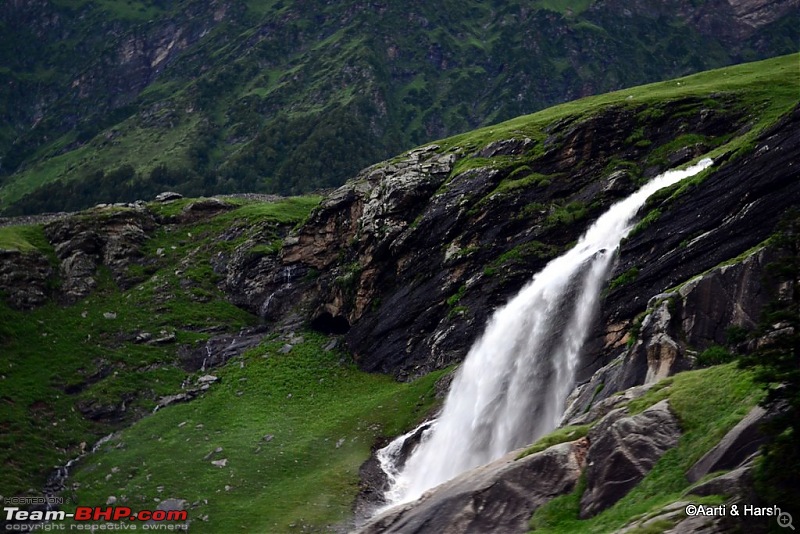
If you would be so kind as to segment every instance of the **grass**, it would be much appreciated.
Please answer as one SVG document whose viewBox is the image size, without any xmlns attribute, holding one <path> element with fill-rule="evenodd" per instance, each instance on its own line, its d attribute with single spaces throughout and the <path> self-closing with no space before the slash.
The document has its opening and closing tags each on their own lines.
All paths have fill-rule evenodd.
<svg viewBox="0 0 800 534">
<path fill-rule="evenodd" d="M 613 506 L 587 521 L 578 519 L 580 497 L 585 487 L 582 483 L 573 493 L 558 497 L 536 511 L 531 520 L 531 527 L 538 533 L 567 533 L 576 532 L 597 533 L 617 530 L 635 518 L 651 513 L 682 498 L 683 493 L 690 485 L 684 476 L 690 467 L 719 441 L 763 396 L 763 391 L 753 382 L 751 373 L 740 370 L 733 363 L 705 369 L 681 373 L 662 381 L 643 397 L 628 404 L 629 413 L 635 414 L 664 399 L 669 399 L 671 408 L 679 420 L 683 432 L 677 447 L 666 452 L 652 470 L 635 488 Z M 692 498 L 693 501 L 709 504 L 720 502 L 720 496 L 712 496 L 704 500 Z"/>
<path fill-rule="evenodd" d="M 89 422 L 75 409 L 78 404 L 116 405 L 128 398 L 127 416 L 152 411 L 157 397 L 178 391 L 185 373 L 177 367 L 173 346 L 138 345 L 126 340 L 139 330 L 152 332 L 177 331 L 178 342 L 191 343 L 205 337 L 192 332 L 196 328 L 215 326 L 237 329 L 254 321 L 250 315 L 219 298 L 205 303 L 195 302 L 186 294 L 175 291 L 177 284 L 166 289 L 173 296 L 166 305 L 159 307 L 153 302 L 155 291 L 151 283 L 127 292 L 119 292 L 107 274 L 101 275 L 96 292 L 74 306 L 64 308 L 52 303 L 27 313 L 12 310 L 0 303 L 0 367 L 2 375 L 4 409 L 0 415 L 0 425 L 3 429 L 0 446 L 3 469 L 0 479 L 0 493 L 11 496 L 32 487 L 41 487 L 46 472 L 76 455 L 80 442 L 90 442 L 114 429 L 114 424 Z M 104 312 L 116 313 L 116 319 L 105 319 Z M 24 450 L 13 445 L 22 442 L 26 444 Z"/>
<path fill-rule="evenodd" d="M 277 352 L 284 342 L 277 339 L 253 350 L 216 373 L 222 380 L 202 398 L 191 403 L 164 409 L 128 428 L 80 467 L 73 479 L 81 485 L 76 495 L 80 503 L 102 503 L 109 495 L 126 496 L 124 502 L 135 509 L 151 507 L 154 499 L 176 497 L 200 504 L 190 510 L 193 532 L 215 532 L 237 530 L 252 532 L 284 532 L 294 529 L 326 529 L 348 520 L 358 487 L 360 465 L 366 460 L 377 437 L 400 434 L 431 408 L 434 398 L 434 385 L 441 372 L 431 374 L 413 383 L 397 383 L 391 377 L 360 372 L 343 352 L 322 350 L 328 338 L 309 332 L 301 332 L 304 340 L 285 355 Z M 228 459 L 225 469 L 212 466 L 211 459 Z M 221 453 L 205 457 L 219 446 Z M 267 442 L 262 438 L 268 434 L 274 436 Z"/>
<path fill-rule="evenodd" d="M 639 274 L 639 268 L 633 267 L 610 281 L 608 286 L 607 291 L 610 291 L 617 288 L 631 283 L 636 280 Z"/>
<path fill-rule="evenodd" d="M 579 439 L 587 435 L 590 425 L 575 425 L 560 428 L 536 441 L 535 443 L 521 452 L 517 458 L 518 459 L 540 452 L 554 445 Z"/>
<path fill-rule="evenodd" d="M 611 106 L 621 106 L 642 110 L 669 101 L 692 97 L 702 98 L 723 94 L 738 100 L 741 108 L 746 110 L 753 125 L 750 131 L 714 149 L 709 155 L 713 158 L 729 151 L 747 150 L 757 135 L 797 104 L 797 88 L 800 84 L 800 72 L 797 68 L 800 55 L 793 54 L 772 59 L 712 70 L 673 80 L 645 85 L 581 99 L 548 108 L 544 110 L 437 142 L 443 151 L 458 147 L 468 150 L 475 150 L 499 139 L 527 137 L 541 143 L 545 137 L 544 129 L 550 124 L 568 118 L 578 119 L 587 118 Z M 694 139 L 681 140 L 682 146 Z M 459 163 L 466 168 L 469 163 Z"/>
<path fill-rule="evenodd" d="M 48 242 L 40 225 L 22 225 L 18 226 L 10 226 L 0 227 L 0 249 L 11 250 L 15 250 L 21 252 L 27 252 L 37 250 L 48 254 L 52 253 L 52 248 Z"/>
</svg>

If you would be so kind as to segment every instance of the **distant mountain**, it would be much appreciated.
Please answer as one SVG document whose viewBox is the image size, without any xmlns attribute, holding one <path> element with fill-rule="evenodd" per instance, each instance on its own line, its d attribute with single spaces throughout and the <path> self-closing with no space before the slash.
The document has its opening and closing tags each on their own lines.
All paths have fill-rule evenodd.
<svg viewBox="0 0 800 534">
<path fill-rule="evenodd" d="M 133 200 L 167 188 L 191 194 L 245 191 L 297 193 L 341 184 L 359 169 L 406 148 L 579 97 L 730 64 L 797 51 L 800 17 L 791 0 L 566 1 L 562 0 L 428 2 L 298 1 L 251 0 L 247 1 L 21 0 L 0 4 L 0 208 L 11 214 L 84 207 L 100 201 Z"/>
</svg>

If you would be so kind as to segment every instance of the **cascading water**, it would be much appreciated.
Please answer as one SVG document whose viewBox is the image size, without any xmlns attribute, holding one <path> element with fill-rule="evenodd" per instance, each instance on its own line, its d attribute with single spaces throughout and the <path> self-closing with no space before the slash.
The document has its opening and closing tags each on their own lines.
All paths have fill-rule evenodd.
<svg viewBox="0 0 800 534">
<path fill-rule="evenodd" d="M 385 497 L 392 504 L 414 500 L 427 490 L 465 471 L 496 459 L 510 451 L 534 441 L 557 426 L 563 413 L 566 398 L 574 385 L 574 371 L 598 304 L 600 292 L 621 239 L 630 231 L 633 217 L 651 194 L 699 172 L 713 163 L 709 158 L 686 169 L 669 171 L 655 178 L 629 197 L 615 204 L 595 222 L 572 249 L 552 261 L 507 304 L 492 316 L 483 335 L 472 347 L 453 382 L 440 417 L 423 436 L 417 448 L 400 469 L 387 466 L 400 448 L 395 441 L 380 452 L 379 459 L 387 472 L 391 486 Z"/>
</svg>

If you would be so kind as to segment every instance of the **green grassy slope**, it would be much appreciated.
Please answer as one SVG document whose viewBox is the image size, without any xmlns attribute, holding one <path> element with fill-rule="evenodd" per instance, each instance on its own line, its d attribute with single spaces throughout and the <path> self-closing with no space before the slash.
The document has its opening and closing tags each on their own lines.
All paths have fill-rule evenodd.
<svg viewBox="0 0 800 534">
<path fill-rule="evenodd" d="M 527 136 L 542 142 L 547 134 L 544 128 L 557 121 L 566 119 L 577 120 L 588 118 L 610 106 L 619 106 L 637 111 L 643 115 L 658 113 L 665 103 L 691 97 L 708 99 L 708 105 L 713 108 L 717 105 L 713 100 L 730 97 L 735 100 L 738 108 L 744 111 L 752 129 L 736 138 L 734 144 L 721 147 L 709 155 L 713 157 L 723 152 L 750 148 L 755 137 L 800 102 L 800 53 L 777 58 L 707 71 L 686 77 L 641 86 L 582 99 L 555 106 L 534 114 L 520 117 L 495 125 L 479 129 L 438 142 L 444 148 L 457 147 L 464 152 L 468 153 L 493 141 L 514 137 Z M 473 165 L 466 158 L 459 165 Z"/>
<path fill-rule="evenodd" d="M 351 508 L 358 489 L 359 469 L 377 438 L 401 433 L 425 414 L 433 400 L 433 385 L 441 373 L 435 373 L 411 384 L 396 383 L 391 377 L 362 373 L 339 351 L 322 350 L 328 340 L 318 334 L 302 332 L 304 340 L 285 355 L 278 352 L 284 342 L 276 341 L 249 352 L 245 357 L 231 362 L 217 374 L 223 381 L 200 400 L 165 409 L 131 427 L 103 446 L 101 452 L 86 459 L 73 478 L 81 487 L 73 494 L 78 503 L 105 502 L 109 495 L 124 496 L 122 502 L 135 509 L 148 509 L 156 499 L 179 498 L 189 501 L 193 532 L 286 532 L 294 530 L 323 530 L 352 519 Z M 210 461 L 228 459 L 226 467 L 216 467 Z"/>
<path fill-rule="evenodd" d="M 0 414 L 2 471 L 0 475 L 0 495 L 14 495 L 31 488 L 40 488 L 51 469 L 78 455 L 81 441 L 91 445 L 97 438 L 154 409 L 159 396 L 177 393 L 187 373 L 181 368 L 175 344 L 139 344 L 134 341 L 137 332 L 150 332 L 155 338 L 175 333 L 175 343 L 190 346 L 208 339 L 216 329 L 235 332 L 242 327 L 257 324 L 258 319 L 227 302 L 217 286 L 218 276 L 212 271 L 209 260 L 214 254 L 230 251 L 252 236 L 260 241 L 263 250 L 254 254 L 275 253 L 270 249 L 279 225 L 293 225 L 303 220 L 320 197 L 302 197 L 271 203 L 248 203 L 213 218 L 174 228 L 163 226 L 145 243 L 144 255 L 152 260 L 145 267 L 132 263 L 130 275 L 142 281 L 126 291 L 118 289 L 107 269 L 100 267 L 97 289 L 87 298 L 69 307 L 51 303 L 30 312 L 15 311 L 0 301 L 0 363 L 4 408 Z M 57 260 L 40 226 L 0 227 L 0 247 L 24 251 L 36 249 Z M 126 407 L 120 421 L 91 421 L 81 416 L 78 406 L 117 408 L 123 403 Z M 150 208 L 165 217 L 177 213 L 189 201 L 180 201 Z M 115 208 L 85 212 L 82 217 L 102 218 Z M 240 227 L 234 239 L 220 239 L 222 233 Z M 107 319 L 104 313 L 117 314 Z M 14 446 L 25 442 L 25 448 Z"/>
<path fill-rule="evenodd" d="M 40 494 L 46 474 L 92 445 L 102 435 L 119 429 L 144 416 L 75 467 L 67 492 L 68 510 L 77 504 L 104 503 L 111 494 L 133 509 L 152 508 L 156 499 L 181 498 L 191 503 L 192 532 L 218 532 L 234 530 L 281 532 L 304 526 L 323 528 L 351 520 L 351 506 L 358 489 L 358 471 L 378 437 L 400 434 L 429 412 L 434 402 L 434 384 L 443 372 L 433 373 L 414 383 L 398 383 L 390 377 L 359 372 L 347 352 L 328 347 L 329 337 L 303 330 L 289 353 L 278 351 L 287 343 L 275 334 L 262 345 L 212 371 L 221 381 L 193 402 L 166 407 L 151 415 L 159 397 L 180 392 L 187 373 L 179 366 L 175 344 L 145 345 L 131 341 L 135 332 L 175 333 L 177 345 L 201 343 L 221 328 L 231 332 L 256 323 L 258 319 L 226 302 L 216 287 L 217 276 L 210 270 L 209 259 L 256 236 L 251 254 L 274 254 L 275 236 L 262 228 L 295 224 L 304 219 L 319 197 L 302 197 L 270 203 L 248 202 L 231 211 L 195 223 L 162 227 L 146 242 L 145 253 L 159 262 L 142 270 L 143 281 L 122 292 L 106 272 L 94 294 L 74 305 L 63 307 L 53 303 L 29 312 L 18 312 L 0 303 L 0 363 L 4 409 L 0 415 L 2 460 L 0 495 Z M 50 254 L 40 226 L 0 228 L 0 247 L 25 251 L 37 249 Z M 120 421 L 92 421 L 82 416 L 76 406 L 118 407 L 121 401 L 128 406 Z M 149 207 L 163 217 L 177 215 L 191 201 L 187 199 Z M 234 241 L 220 240 L 220 235 L 238 227 Z M 109 208 L 79 215 L 83 217 L 104 217 Z M 224 458 L 229 462 L 221 469 L 210 462 Z"/>
</svg>

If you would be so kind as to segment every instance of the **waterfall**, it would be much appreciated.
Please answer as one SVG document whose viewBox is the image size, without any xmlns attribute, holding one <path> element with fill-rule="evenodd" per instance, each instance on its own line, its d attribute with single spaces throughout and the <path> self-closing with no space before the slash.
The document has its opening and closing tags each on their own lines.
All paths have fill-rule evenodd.
<svg viewBox="0 0 800 534">
<path fill-rule="evenodd" d="M 548 264 L 508 303 L 494 313 L 483 334 L 472 347 L 454 379 L 439 418 L 422 436 L 420 443 L 400 469 L 387 469 L 391 486 L 386 495 L 387 501 L 393 504 L 414 500 L 427 490 L 465 471 L 492 461 L 515 449 L 530 443 L 557 427 L 564 410 L 565 401 L 574 384 L 574 373 L 585 338 L 596 315 L 600 294 L 621 239 L 631 230 L 633 217 L 651 194 L 703 170 L 713 163 L 709 158 L 683 170 L 672 170 L 658 176 L 627 198 L 615 204 L 593 224 L 573 248 Z M 392 443 L 378 455 L 382 463 L 397 455 L 398 444 Z"/>
</svg>

